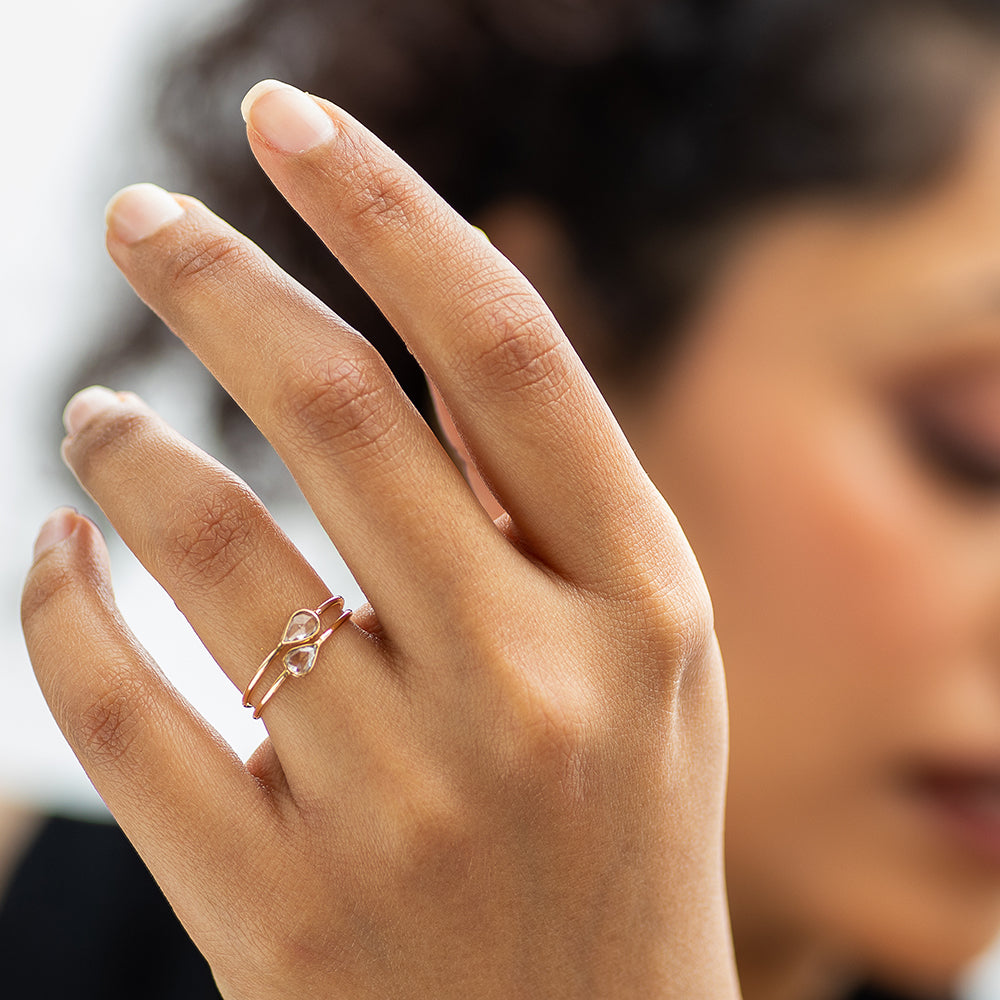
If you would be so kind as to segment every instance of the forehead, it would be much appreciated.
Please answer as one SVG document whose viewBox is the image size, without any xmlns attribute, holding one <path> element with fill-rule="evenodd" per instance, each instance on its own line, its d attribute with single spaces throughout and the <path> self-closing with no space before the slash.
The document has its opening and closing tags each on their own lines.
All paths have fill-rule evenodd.
<svg viewBox="0 0 1000 1000">
<path fill-rule="evenodd" d="M 761 221 L 747 235 L 720 281 L 716 305 L 735 308 L 723 326 L 741 331 L 755 351 L 789 358 L 823 356 L 859 364 L 881 365 L 934 363 L 940 357 L 992 355 L 1000 362 L 1000 82 L 975 117 L 966 142 L 946 174 L 920 192 L 899 201 L 876 205 L 798 204 Z"/>
</svg>

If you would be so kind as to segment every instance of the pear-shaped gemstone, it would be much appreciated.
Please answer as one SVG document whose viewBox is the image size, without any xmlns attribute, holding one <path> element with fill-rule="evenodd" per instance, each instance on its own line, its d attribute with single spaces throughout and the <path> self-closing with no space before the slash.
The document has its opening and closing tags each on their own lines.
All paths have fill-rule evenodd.
<svg viewBox="0 0 1000 1000">
<path fill-rule="evenodd" d="M 284 656 L 284 663 L 290 673 L 295 676 L 301 676 L 308 673 L 313 667 L 317 654 L 318 648 L 316 644 L 300 646 L 288 651 Z"/>
<path fill-rule="evenodd" d="M 300 643 L 313 638 L 318 631 L 320 623 L 316 614 L 311 611 L 303 610 L 297 612 L 290 618 L 285 630 L 282 641 L 284 643 Z"/>
</svg>

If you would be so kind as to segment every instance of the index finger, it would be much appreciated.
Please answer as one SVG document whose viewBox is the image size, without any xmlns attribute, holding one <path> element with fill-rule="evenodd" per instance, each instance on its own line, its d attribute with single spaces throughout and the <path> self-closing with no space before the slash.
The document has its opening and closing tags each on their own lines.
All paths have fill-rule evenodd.
<svg viewBox="0 0 1000 1000">
<path fill-rule="evenodd" d="M 252 88 L 242 104 L 254 153 L 273 182 L 380 307 L 440 391 L 480 470 L 535 555 L 580 583 L 605 577 L 608 564 L 633 559 L 638 547 L 648 556 L 649 536 L 628 512 L 665 511 L 602 397 L 546 305 L 524 277 L 387 146 L 340 108 L 272 80 Z M 663 518 L 655 517 L 655 532 L 663 532 Z"/>
</svg>

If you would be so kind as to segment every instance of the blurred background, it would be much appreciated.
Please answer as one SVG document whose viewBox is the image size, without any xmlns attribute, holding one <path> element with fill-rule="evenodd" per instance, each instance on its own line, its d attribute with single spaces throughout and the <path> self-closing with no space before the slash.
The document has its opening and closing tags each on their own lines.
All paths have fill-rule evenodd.
<svg viewBox="0 0 1000 1000">
<path fill-rule="evenodd" d="M 2 399 L 2 453 L 8 479 L 3 495 L 0 585 L 0 687 L 0 795 L 73 815 L 104 815 L 103 806 L 59 734 L 38 691 L 24 649 L 17 617 L 18 595 L 37 527 L 50 509 L 68 502 L 105 524 L 60 461 L 61 411 L 79 368 L 111 325 L 134 321 L 133 295 L 105 253 L 103 213 L 108 198 L 122 185 L 145 179 L 176 189 L 181 182 L 167 174 L 150 119 L 166 54 L 179 52 L 237 4 L 232 0 L 94 0 L 86 5 L 60 0 L 47 4 L 12 5 L 6 10 L 0 55 L 22 99 L 9 101 L 0 168 L 5 195 L 5 231 L 0 243 L 0 296 L 5 304 L 0 334 L 8 391 Z M 118 595 L 128 620 L 177 685 L 245 756 L 264 738 L 263 726 L 249 719 L 235 690 L 216 668 L 169 599 L 122 546 L 111 544 Z M 205 435 L 205 399 L 178 386 L 206 385 L 180 362 L 143 380 L 141 392 L 176 428 L 211 450 Z M 316 556 L 319 570 L 356 605 L 353 585 L 328 544 L 292 496 L 282 518 L 285 528 Z M 234 136 L 245 131 L 237 105 L 230 116 Z"/>
</svg>

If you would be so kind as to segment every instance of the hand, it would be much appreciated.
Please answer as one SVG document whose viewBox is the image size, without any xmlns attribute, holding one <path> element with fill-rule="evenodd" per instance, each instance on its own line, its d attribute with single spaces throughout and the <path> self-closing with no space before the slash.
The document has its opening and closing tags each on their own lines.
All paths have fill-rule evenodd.
<svg viewBox="0 0 1000 1000">
<path fill-rule="evenodd" d="M 145 860 L 230 998 L 720 998 L 737 996 L 730 951 L 721 855 L 726 739 L 724 688 L 706 589 L 681 532 L 550 313 L 523 277 L 377 139 L 341 110 L 288 88 L 259 85 L 249 96 L 249 141 L 265 172 L 387 314 L 440 392 L 479 470 L 507 514 L 493 523 L 368 343 L 200 203 L 146 186 L 125 190 L 109 211 L 108 250 L 129 281 L 212 371 L 277 448 L 371 602 L 322 646 L 314 672 L 286 683 L 263 712 L 269 738 L 245 765 L 173 690 L 125 626 L 113 601 L 105 546 L 91 522 L 60 511 L 42 529 L 23 599 L 24 628 L 35 671 L 57 721 L 101 794 Z M 317 607 L 330 593 L 245 484 L 171 430 L 131 394 L 88 389 L 67 408 L 66 460 L 125 540 L 174 599 L 236 687 L 242 690 L 296 608 Z"/>
</svg>

